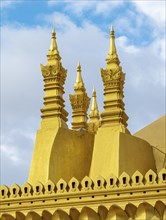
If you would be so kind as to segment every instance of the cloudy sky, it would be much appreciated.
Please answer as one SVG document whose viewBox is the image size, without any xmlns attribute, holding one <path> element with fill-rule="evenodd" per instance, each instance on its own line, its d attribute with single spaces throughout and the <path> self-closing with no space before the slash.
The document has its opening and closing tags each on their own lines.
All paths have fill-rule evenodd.
<svg viewBox="0 0 166 220">
<path fill-rule="evenodd" d="M 105 1 L 53 1 L 43 0 L 39 1 L 17 0 L 13 1 L 2 0 L 1 3 L 1 184 L 11 185 L 15 182 L 21 185 L 27 180 L 32 154 L 36 131 L 39 127 L 40 121 L 40 108 L 42 107 L 43 89 L 43 81 L 40 69 L 40 63 L 46 64 L 46 57 L 50 44 L 52 24 L 54 24 L 57 34 L 57 40 L 63 66 L 68 69 L 68 74 L 65 86 L 66 95 L 65 93 L 66 109 L 70 113 L 69 122 L 69 127 L 71 122 L 71 108 L 69 102 L 69 94 L 73 92 L 73 86 L 76 76 L 76 67 L 79 60 L 81 64 L 83 79 L 87 89 L 88 95 L 91 96 L 93 85 L 97 90 L 97 96 L 100 113 L 103 108 L 103 86 L 100 73 L 100 69 L 106 66 L 105 60 L 107 56 L 109 47 L 109 32 L 111 24 L 114 25 L 117 49 L 123 70 L 126 74 L 125 93 L 125 98 L 126 112 L 129 116 L 128 127 L 132 134 L 165 114 L 165 1 L 155 0 Z"/>
</svg>

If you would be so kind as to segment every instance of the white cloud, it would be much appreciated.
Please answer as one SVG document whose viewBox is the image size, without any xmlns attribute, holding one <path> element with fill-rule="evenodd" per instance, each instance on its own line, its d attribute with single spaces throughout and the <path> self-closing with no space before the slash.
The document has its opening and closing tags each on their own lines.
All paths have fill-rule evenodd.
<svg viewBox="0 0 166 220">
<path fill-rule="evenodd" d="M 75 1 L 65 0 L 63 2 L 54 0 L 55 1 L 50 1 L 48 0 L 48 5 L 51 6 L 56 6 L 54 5 L 65 3 L 65 10 L 78 15 L 82 15 L 85 12 L 91 10 L 91 13 L 94 14 L 101 14 L 104 16 L 109 15 L 107 14 L 113 10 L 113 9 L 122 4 L 123 4 L 123 0 L 114 1 L 116 0 L 108 1 L 100 1 L 88 0 L 90 1 L 82 0 Z"/>
<path fill-rule="evenodd" d="M 20 165 L 21 161 L 21 160 L 17 147 L 9 145 L 1 145 L 1 157 L 7 156 L 5 157 L 7 157 L 9 161 L 8 160 L 9 164 L 11 161 L 13 165 Z"/>
<path fill-rule="evenodd" d="M 154 24 L 161 25 L 161 24 L 165 25 L 166 17 L 166 11 L 165 13 L 166 7 L 166 2 L 162 0 L 155 1 L 153 0 L 149 0 L 147 1 L 133 1 L 133 2 L 136 6 L 138 9 L 139 10 L 149 17 L 150 18 L 156 23 Z"/>
<path fill-rule="evenodd" d="M 56 29 L 57 28 L 63 30 L 67 29 L 65 28 L 70 29 L 72 29 L 76 27 L 76 25 L 72 22 L 70 18 L 64 14 L 57 12 L 55 12 L 49 15 L 43 15 L 43 19 L 49 23 L 54 25 Z"/>
<path fill-rule="evenodd" d="M 3 9 L 8 8 L 13 6 L 14 5 L 18 3 L 21 3 L 23 1 L 19 0 L 16 1 L 12 0 L 1 0 L 0 5 L 2 10 Z"/>
</svg>

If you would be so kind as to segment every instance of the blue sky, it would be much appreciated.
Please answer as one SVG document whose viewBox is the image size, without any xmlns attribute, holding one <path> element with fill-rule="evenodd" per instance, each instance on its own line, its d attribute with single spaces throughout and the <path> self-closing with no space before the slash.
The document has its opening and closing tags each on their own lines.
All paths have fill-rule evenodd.
<svg viewBox="0 0 166 220">
<path fill-rule="evenodd" d="M 62 60 L 63 66 L 68 69 L 68 74 L 65 86 L 65 94 L 66 108 L 69 113 L 69 127 L 71 122 L 71 110 L 68 95 L 73 93 L 73 87 L 76 75 L 76 67 L 79 60 L 81 62 L 83 79 L 89 96 L 91 96 L 93 86 L 96 86 L 98 103 L 100 112 L 103 110 L 103 87 L 99 69 L 106 66 L 105 60 L 107 56 L 109 48 L 109 32 L 111 24 L 114 25 L 117 49 L 122 68 L 126 74 L 125 91 L 125 96 L 126 112 L 129 117 L 128 126 L 131 133 L 134 133 L 148 124 L 165 114 L 165 1 L 155 0 L 123 1 L 52 1 L 28 1 L 24 0 L 16 1 L 10 1 L 2 0 L 1 3 L 1 169 L 1 183 L 10 185 L 15 182 L 22 184 L 27 180 L 36 132 L 39 127 L 40 121 L 40 108 L 42 107 L 43 89 L 42 75 L 40 69 L 40 63 L 46 65 L 46 57 L 50 44 L 52 24 L 56 27 L 58 47 Z"/>
</svg>

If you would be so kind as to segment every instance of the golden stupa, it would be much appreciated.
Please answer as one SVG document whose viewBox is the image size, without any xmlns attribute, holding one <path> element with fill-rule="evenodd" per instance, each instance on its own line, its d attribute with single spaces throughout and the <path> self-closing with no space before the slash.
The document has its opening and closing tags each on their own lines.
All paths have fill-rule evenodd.
<svg viewBox="0 0 166 220">
<path fill-rule="evenodd" d="M 96 88 L 93 89 L 91 107 L 88 118 L 88 110 L 90 103 L 90 99 L 87 94 L 82 75 L 80 61 L 77 68 L 76 80 L 74 84 L 74 93 L 68 96 L 72 107 L 72 129 L 68 128 L 67 123 L 68 112 L 65 109 L 65 102 L 63 98 L 65 81 L 67 76 L 67 70 L 62 66 L 61 59 L 58 49 L 55 30 L 53 28 L 52 35 L 51 46 L 48 52 L 46 65 L 41 65 L 41 69 L 44 80 L 44 88 L 45 94 L 43 104 L 40 127 L 36 134 L 36 138 L 31 166 L 27 182 L 20 187 L 16 183 L 9 188 L 3 184 L 1 187 L 1 206 L 0 208 L 2 220 L 75 220 L 162 220 L 166 219 L 166 183 L 165 152 L 161 152 L 165 146 L 161 144 L 163 148 L 156 146 L 152 146 L 155 139 L 155 131 L 150 138 L 149 131 L 145 132 L 141 131 L 132 136 L 127 128 L 128 115 L 125 112 L 125 105 L 123 101 L 124 95 L 123 90 L 125 78 L 118 56 L 115 43 L 114 29 L 111 26 L 110 37 L 110 47 L 106 63 L 106 68 L 100 70 L 104 88 L 104 104 L 102 113 L 100 115 L 98 110 Z M 159 126 L 156 137 L 161 137 Z"/>
</svg>

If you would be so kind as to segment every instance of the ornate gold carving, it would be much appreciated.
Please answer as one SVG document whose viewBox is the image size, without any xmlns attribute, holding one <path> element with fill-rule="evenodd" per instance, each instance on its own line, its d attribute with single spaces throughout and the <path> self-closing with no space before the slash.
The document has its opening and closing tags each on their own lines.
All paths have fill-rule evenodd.
<svg viewBox="0 0 166 220">
<path fill-rule="evenodd" d="M 85 89 L 81 73 L 81 67 L 80 63 L 78 63 L 77 70 L 77 74 L 76 81 L 74 85 L 74 89 L 75 93 L 73 95 L 69 95 L 70 102 L 73 110 L 72 116 L 73 120 L 72 125 L 72 129 L 77 129 L 82 128 L 86 129 L 87 127 L 87 111 L 89 107 L 90 102 L 90 98 L 87 96 L 86 89 Z"/>
<path fill-rule="evenodd" d="M 101 120 L 101 125 L 107 125 L 112 126 L 116 131 L 117 127 L 120 131 L 129 133 L 127 129 L 125 129 L 127 126 L 126 120 L 127 122 L 128 118 L 124 111 L 123 92 L 123 87 L 125 79 L 125 75 L 122 71 L 122 67 L 118 64 L 120 64 L 117 53 L 115 43 L 114 31 L 112 27 L 110 35 L 110 49 L 107 60 L 107 65 L 106 69 L 101 69 L 101 76 L 103 81 L 104 87 L 104 110 L 101 114 L 102 122 Z"/>
<path fill-rule="evenodd" d="M 44 79 L 54 79 L 63 83 L 65 82 L 67 74 L 67 70 L 63 68 L 61 63 L 57 63 L 56 65 L 50 65 L 46 66 L 48 65 L 45 66 L 41 64 L 40 67 L 41 65 L 42 76 L 43 74 Z"/>
<path fill-rule="evenodd" d="M 59 54 L 57 45 L 56 40 L 56 35 L 54 30 L 53 29 L 52 36 L 52 37 L 50 49 L 47 56 L 48 58 L 48 62 L 46 66 L 42 65 L 43 64 L 40 65 L 45 84 L 44 87 L 45 94 L 44 101 L 44 106 L 41 110 L 43 119 L 47 118 L 56 117 L 61 118 L 65 123 L 67 120 L 67 116 L 68 114 L 64 108 L 65 107 L 63 98 L 64 88 L 63 88 L 66 78 L 67 74 L 67 70 L 63 68 L 63 67 L 61 63 L 61 58 Z"/>
<path fill-rule="evenodd" d="M 106 83 L 116 80 L 120 81 L 124 81 L 125 77 L 125 75 L 122 71 L 122 67 L 120 66 L 119 66 L 115 69 L 101 69 L 101 75 L 104 83 Z"/>
<path fill-rule="evenodd" d="M 83 110 L 81 111 L 87 112 L 90 102 L 90 98 L 88 97 L 86 93 L 84 94 L 79 94 L 69 95 L 71 104 L 72 105 L 72 109 L 77 111 L 79 110 Z"/>
</svg>

